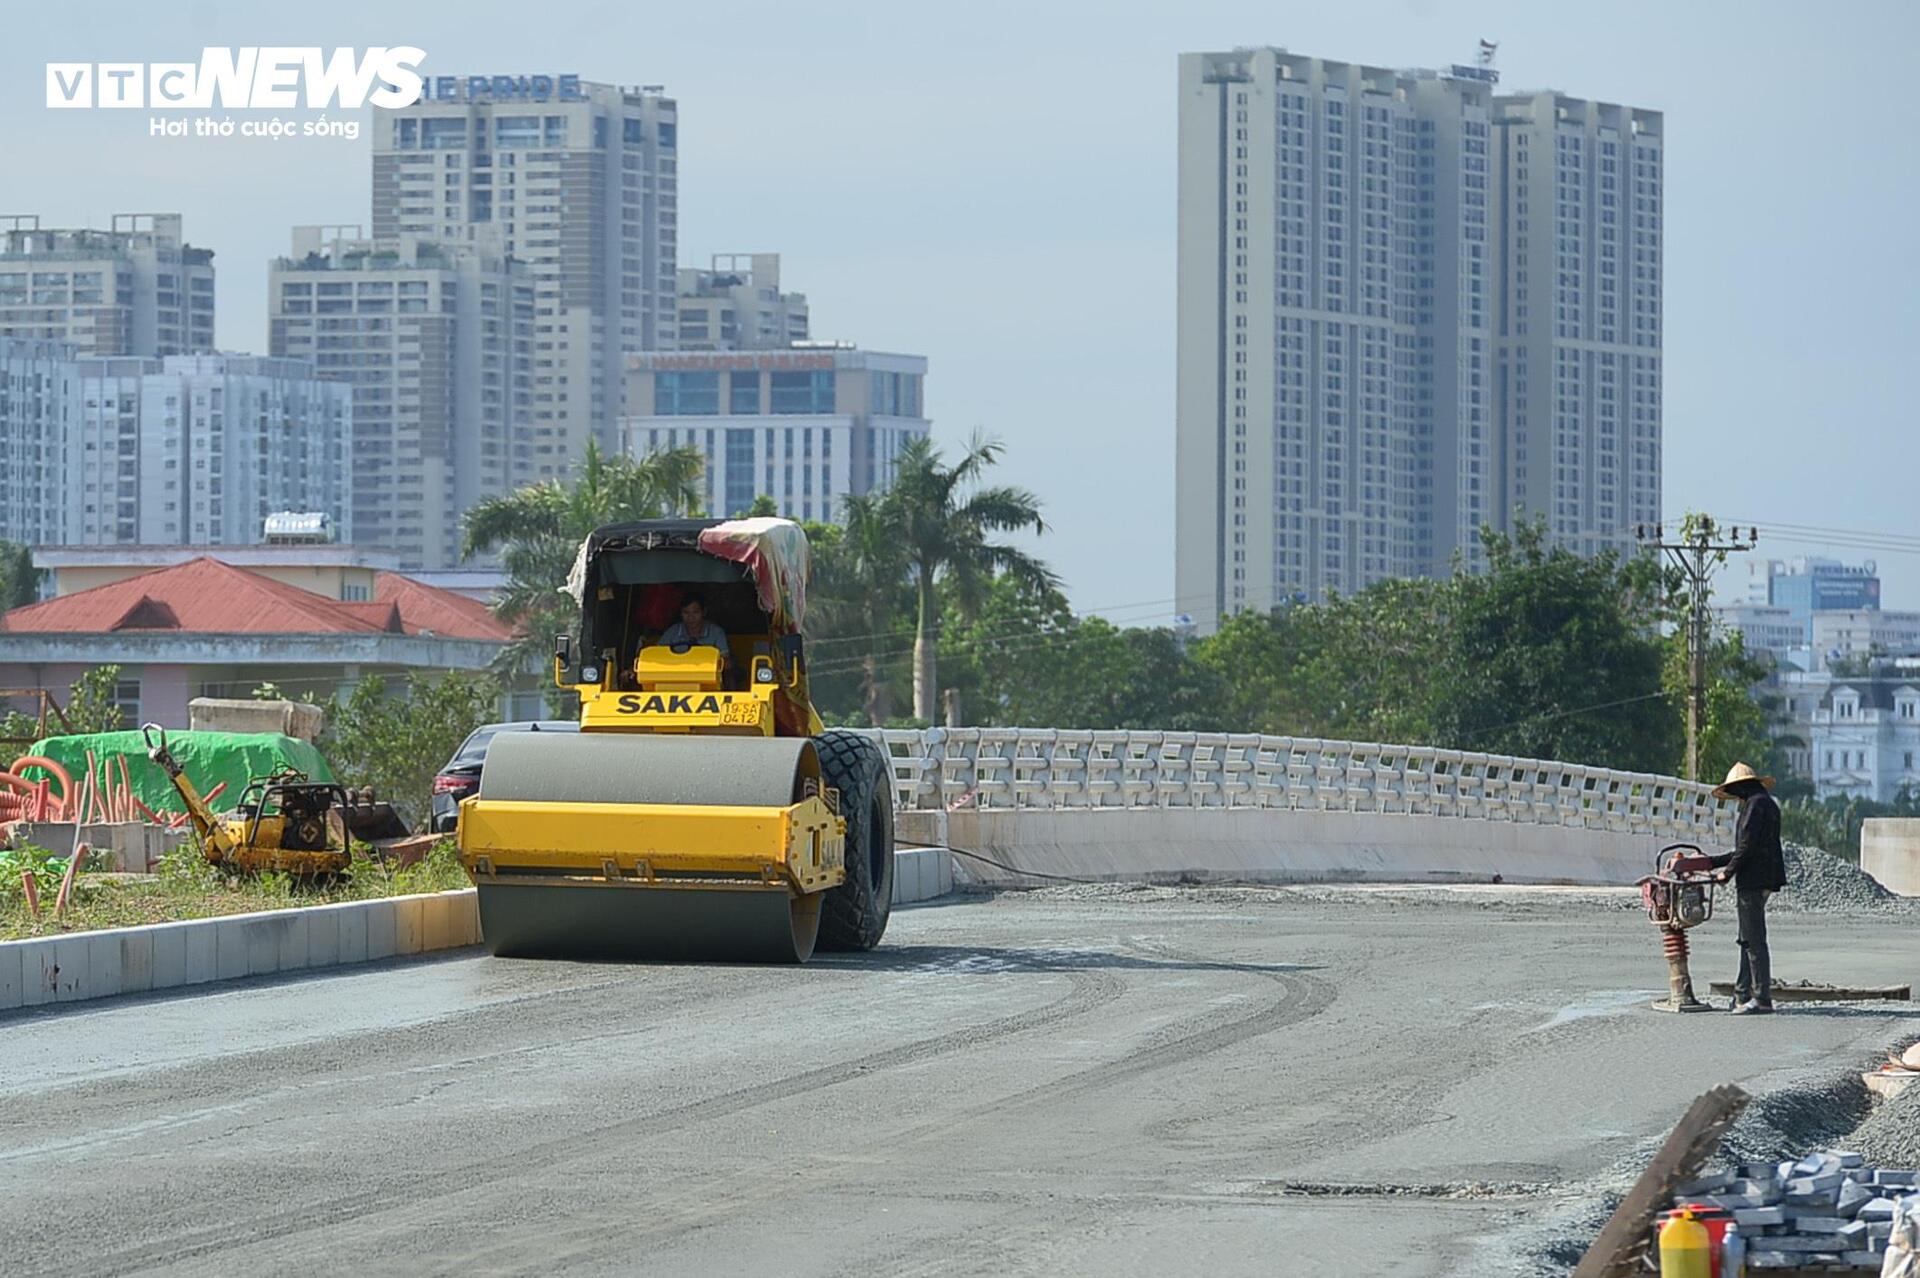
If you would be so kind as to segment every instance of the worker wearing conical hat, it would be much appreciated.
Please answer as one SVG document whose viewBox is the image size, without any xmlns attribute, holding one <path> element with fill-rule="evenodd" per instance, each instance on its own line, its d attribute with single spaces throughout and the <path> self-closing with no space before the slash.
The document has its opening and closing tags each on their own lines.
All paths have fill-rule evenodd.
<svg viewBox="0 0 1920 1278">
<path fill-rule="evenodd" d="M 1718 798 L 1737 801 L 1741 804 L 1732 851 L 1711 858 L 1722 884 L 1731 880 L 1736 890 L 1740 960 L 1731 1010 L 1737 1014 L 1772 1013 L 1770 956 L 1765 919 L 1768 897 L 1786 884 L 1779 806 L 1770 795 L 1776 779 L 1759 775 L 1745 762 L 1735 762 L 1725 781 L 1712 792 Z"/>
</svg>

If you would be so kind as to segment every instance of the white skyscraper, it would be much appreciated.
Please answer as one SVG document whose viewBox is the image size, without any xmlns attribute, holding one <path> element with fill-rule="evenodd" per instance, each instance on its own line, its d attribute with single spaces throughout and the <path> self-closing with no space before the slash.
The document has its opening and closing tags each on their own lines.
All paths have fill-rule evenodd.
<svg viewBox="0 0 1920 1278">
<path fill-rule="evenodd" d="M 423 100 L 411 107 L 373 113 L 373 237 L 422 237 L 470 241 L 495 233 L 498 249 L 526 266 L 534 291 L 533 411 L 530 432 L 534 478 L 567 474 L 591 437 L 614 448 L 623 407 L 623 353 L 670 347 L 675 329 L 677 165 L 677 108 L 656 90 L 579 82 L 573 77 L 430 77 Z"/>
<path fill-rule="evenodd" d="M 110 230 L 41 228 L 37 215 L 0 215 L 0 336 L 56 341 L 83 355 L 152 357 L 210 351 L 214 348 L 215 282 L 212 251 L 185 244 L 179 214 L 115 214 Z"/>
<path fill-rule="evenodd" d="M 1456 553 L 1477 563 L 1480 526 L 1507 527 L 1515 503 L 1555 516 L 1554 534 L 1586 548 L 1599 539 L 1570 532 L 1515 458 L 1537 426 L 1530 414 L 1516 427 L 1501 373 L 1524 385 L 1551 385 L 1552 354 L 1508 339 L 1524 294 L 1547 279 L 1519 268 L 1518 247 L 1506 239 L 1502 130 L 1520 126 L 1519 102 L 1495 94 L 1491 69 L 1399 70 L 1307 57 L 1272 48 L 1183 55 L 1180 62 L 1176 565 L 1178 607 L 1209 629 L 1223 613 L 1356 590 L 1387 577 L 1446 574 Z M 1617 544 L 1648 501 L 1658 508 L 1658 389 L 1650 403 L 1653 449 L 1646 469 L 1593 440 L 1577 490 L 1586 504 L 1566 515 L 1568 529 L 1610 528 Z M 1562 427 L 1584 441 L 1595 414 L 1581 410 Z M 1599 239 L 1589 236 L 1573 252 L 1595 251 L 1579 268 L 1599 272 Z M 1598 215 L 1601 169 L 1585 174 Z M 1631 111 L 1642 127 L 1657 134 L 1658 116 Z M 1651 284 L 1657 326 L 1657 223 Z"/>
<path fill-rule="evenodd" d="M 524 270 L 494 249 L 491 235 L 474 241 L 363 238 L 358 227 L 307 227 L 294 230 L 292 254 L 271 264 L 269 287 L 272 353 L 312 361 L 321 377 L 351 384 L 353 397 L 354 539 L 359 545 L 397 555 L 405 567 L 445 568 L 460 563 L 461 515 L 474 503 L 542 477 L 532 438 L 534 289 Z"/>
</svg>

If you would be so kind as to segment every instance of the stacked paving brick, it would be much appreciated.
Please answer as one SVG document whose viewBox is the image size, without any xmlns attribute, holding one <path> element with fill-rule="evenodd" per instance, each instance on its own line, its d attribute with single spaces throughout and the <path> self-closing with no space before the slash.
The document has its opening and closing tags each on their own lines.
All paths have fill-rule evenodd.
<svg viewBox="0 0 1920 1278">
<path fill-rule="evenodd" d="M 1827 1151 L 1792 1162 L 1743 1164 L 1739 1169 L 1689 1182 L 1677 1189 L 1675 1203 L 1712 1204 L 1729 1210 L 1746 1241 L 1748 1269 L 1827 1269 L 1835 1272 L 1880 1274 L 1898 1198 L 1915 1193 L 1920 1171 L 1866 1167 L 1859 1153 Z"/>
</svg>

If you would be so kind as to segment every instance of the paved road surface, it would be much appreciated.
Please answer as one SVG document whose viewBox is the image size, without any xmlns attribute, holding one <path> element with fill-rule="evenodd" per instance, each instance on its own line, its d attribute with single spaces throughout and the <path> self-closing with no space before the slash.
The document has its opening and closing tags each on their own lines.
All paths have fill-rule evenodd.
<svg viewBox="0 0 1920 1278">
<path fill-rule="evenodd" d="M 1874 1050 L 1913 1012 L 1837 1008 L 1757 1020 L 1661 1016 L 1641 1008 L 1664 976 L 1652 930 L 1638 914 L 1555 893 L 1065 889 L 900 912 L 880 953 L 790 969 L 652 968 L 454 958 L 0 1018 L 0 1270 L 30 1273 L 568 1273 L 1423 1275 L 1478 1272 L 1516 1219 L 1664 1130 L 1698 1091 L 1725 1080 L 1761 1087 L 1801 1067 Z M 1911 924 L 1780 917 L 1775 962 L 1784 975 L 1862 982 L 1914 979 Z M 1520 1195 L 1317 1197 L 1282 1185 L 1463 1183 L 1544 1185 Z M 1700 976 L 1731 967 L 1731 925 L 1712 925 Z"/>
</svg>

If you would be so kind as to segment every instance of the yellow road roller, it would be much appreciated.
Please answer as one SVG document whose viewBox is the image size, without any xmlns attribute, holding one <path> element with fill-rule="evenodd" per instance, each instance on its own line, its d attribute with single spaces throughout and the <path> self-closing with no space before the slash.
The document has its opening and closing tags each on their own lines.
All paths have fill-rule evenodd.
<svg viewBox="0 0 1920 1278">
<path fill-rule="evenodd" d="M 817 948 L 866 951 L 881 941 L 890 913 L 893 865 L 892 785 L 887 757 L 872 737 L 824 728 L 809 699 L 802 636 L 809 554 L 803 529 L 789 520 L 645 520 L 602 527 L 583 543 L 566 588 L 580 605 L 579 634 L 556 637 L 553 677 L 580 697 L 580 733 L 499 733 L 490 744 L 477 792 L 460 804 L 456 836 L 462 862 L 477 886 L 484 943 L 498 956 L 804 963 Z"/>
</svg>

